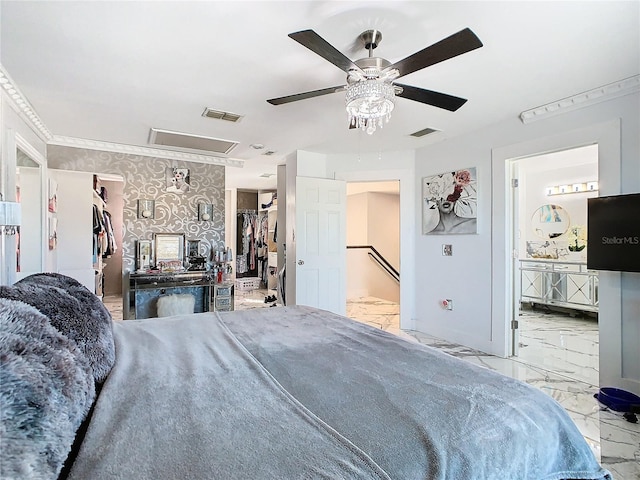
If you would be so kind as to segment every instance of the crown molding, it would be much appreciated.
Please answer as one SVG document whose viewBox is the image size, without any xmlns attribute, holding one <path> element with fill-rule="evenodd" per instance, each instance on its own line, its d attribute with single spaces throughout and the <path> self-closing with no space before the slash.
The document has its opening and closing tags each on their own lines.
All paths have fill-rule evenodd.
<svg viewBox="0 0 640 480">
<path fill-rule="evenodd" d="M 535 121 L 582 108 L 640 91 L 640 75 L 636 75 L 631 77 L 556 101 L 529 110 L 523 111 L 520 115 L 521 121 L 526 124 Z"/>
<path fill-rule="evenodd" d="M 33 129 L 43 141 L 47 142 L 53 138 L 52 134 L 38 115 L 33 107 L 11 78 L 4 68 L 0 63 L 0 85 L 7 95 L 8 98 L 19 114 L 27 124 L 30 124 Z"/>
<path fill-rule="evenodd" d="M 170 150 L 140 146 L 123 144 L 94 140 L 80 138 L 55 135 L 47 144 L 53 145 L 102 151 L 152 157 L 158 157 L 167 159 L 227 166 L 243 168 L 244 164 L 244 160 Z"/>
<path fill-rule="evenodd" d="M 156 157 L 200 163 L 237 167 L 242 168 L 244 164 L 244 160 L 170 150 L 129 145 L 54 135 L 49 130 L 36 112 L 34 108 L 20 90 L 0 63 L 0 84 L 14 108 L 28 125 L 29 124 L 42 140 L 47 144 L 119 153 Z"/>
</svg>

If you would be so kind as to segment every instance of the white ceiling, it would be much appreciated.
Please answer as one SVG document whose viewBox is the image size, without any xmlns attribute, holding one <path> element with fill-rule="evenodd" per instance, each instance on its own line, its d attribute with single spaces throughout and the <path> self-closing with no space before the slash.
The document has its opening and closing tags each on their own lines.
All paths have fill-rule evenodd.
<svg viewBox="0 0 640 480">
<path fill-rule="evenodd" d="M 227 167 L 227 186 L 259 189 L 275 188 L 275 177 L 260 178 L 261 173 L 274 173 L 284 157 L 299 148 L 324 153 L 414 149 L 517 116 L 521 111 L 640 74 L 640 1 L 461 2 L 397 1 L 272 1 L 124 2 L 0 1 L 1 38 L 0 62 L 54 135 L 146 146 L 151 127 L 241 142 L 228 156 L 246 161 L 244 168 Z M 278 106 L 267 104 L 266 99 L 344 84 L 346 73 L 286 36 L 290 33 L 311 28 L 352 60 L 367 56 L 357 43 L 358 34 L 373 27 L 382 31 L 383 39 L 375 54 L 395 62 L 468 26 L 484 43 L 484 47 L 403 77 L 400 82 L 469 99 L 468 103 L 455 113 L 399 98 L 390 123 L 372 136 L 347 128 L 343 92 Z M 242 115 L 242 121 L 235 123 L 201 117 L 205 106 Z M 429 126 L 442 132 L 418 139 L 408 135 Z M 258 142 L 277 154 L 267 157 L 249 146 Z"/>
</svg>

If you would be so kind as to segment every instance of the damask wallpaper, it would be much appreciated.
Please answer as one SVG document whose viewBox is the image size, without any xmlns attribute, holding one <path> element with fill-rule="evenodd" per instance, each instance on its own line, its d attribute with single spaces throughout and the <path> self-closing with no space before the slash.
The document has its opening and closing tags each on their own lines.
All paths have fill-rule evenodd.
<svg viewBox="0 0 640 480">
<path fill-rule="evenodd" d="M 210 252 L 211 247 L 218 248 L 224 246 L 225 210 L 224 200 L 225 174 L 225 166 L 171 160 L 157 157 L 150 157 L 49 145 L 47 149 L 48 168 L 120 175 L 124 181 L 123 197 L 124 201 L 123 214 L 123 271 L 135 271 L 135 240 L 153 239 L 153 233 L 184 233 L 187 240 L 200 239 L 201 254 L 205 256 Z M 184 193 L 176 193 L 167 188 L 167 168 L 188 169 L 189 175 L 189 190 Z M 155 217 L 151 219 L 139 219 L 137 213 L 138 199 L 148 199 L 155 200 Z M 207 221 L 198 221 L 198 203 L 205 203 L 213 205 L 211 219 Z"/>
</svg>

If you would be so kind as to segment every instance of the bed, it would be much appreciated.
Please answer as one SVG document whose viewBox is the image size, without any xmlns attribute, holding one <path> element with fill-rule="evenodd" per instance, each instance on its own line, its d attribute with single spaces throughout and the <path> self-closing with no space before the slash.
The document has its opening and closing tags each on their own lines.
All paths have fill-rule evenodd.
<svg viewBox="0 0 640 480">
<path fill-rule="evenodd" d="M 17 422 L 4 413 L 1 433 L 3 478 L 134 479 L 529 479 L 533 480 L 612 479 L 598 463 L 584 439 L 561 406 L 540 391 L 524 383 L 329 312 L 307 307 L 293 306 L 230 312 L 213 312 L 112 323 L 96 302 L 89 319 L 77 318 L 74 328 L 65 328 L 49 303 L 38 310 L 37 291 L 54 289 L 58 297 L 70 290 L 69 281 L 54 274 L 41 274 L 23 284 L 0 288 L 0 319 L 9 335 L 0 336 L 3 362 L 0 379 L 14 378 L 19 370 L 11 360 L 20 352 L 9 339 L 26 330 L 18 325 L 25 319 L 50 333 L 32 338 L 56 337 L 52 348 L 70 352 L 65 359 L 79 358 L 73 372 L 84 380 L 53 385 L 48 391 L 57 391 L 54 414 L 70 419 L 45 441 L 24 432 L 25 421 Z M 21 404 L 19 389 L 6 389 L 0 381 L 0 399 L 11 404 Z M 28 423 L 39 432 L 51 424 L 34 414 Z M 90 351 L 97 344 L 113 350 L 115 358 Z M 49 455 L 49 462 L 39 462 L 43 448 Z M 105 363 L 110 367 L 106 376 L 100 367 Z M 85 323 L 93 324 L 92 329 L 78 328 Z M 63 410 L 74 405 L 71 415 Z"/>
</svg>

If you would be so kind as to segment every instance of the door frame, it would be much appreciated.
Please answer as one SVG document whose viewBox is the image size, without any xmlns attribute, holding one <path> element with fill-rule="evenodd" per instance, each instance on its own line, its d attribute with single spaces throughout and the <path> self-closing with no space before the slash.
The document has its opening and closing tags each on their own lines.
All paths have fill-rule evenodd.
<svg viewBox="0 0 640 480">
<path fill-rule="evenodd" d="M 417 234 L 416 225 L 421 224 L 416 217 L 416 205 L 420 203 L 416 196 L 416 185 L 415 172 L 405 169 L 395 170 L 376 170 L 364 171 L 336 172 L 335 178 L 348 182 L 399 181 L 400 213 L 400 329 L 415 330 L 415 238 Z"/>
<path fill-rule="evenodd" d="M 492 151 L 492 164 L 494 185 L 502 186 L 502 195 L 495 189 L 492 200 L 494 216 L 492 227 L 492 268 L 494 280 L 492 284 L 492 315 L 498 321 L 492 322 L 492 337 L 496 339 L 496 354 L 504 357 L 512 355 L 511 340 L 511 313 L 513 309 L 514 276 L 512 254 L 514 248 L 512 231 L 514 227 L 510 210 L 511 182 L 510 166 L 512 161 L 547 153 L 595 144 L 598 144 L 598 176 L 600 187 L 600 195 L 612 195 L 620 193 L 621 185 L 621 169 L 620 118 L 574 130 L 494 149 Z M 603 379 L 603 367 L 616 370 L 610 374 L 622 377 L 620 361 L 617 365 L 603 365 L 602 361 L 612 349 L 621 348 L 620 276 L 615 274 L 607 274 L 600 283 L 600 307 L 614 322 L 603 329 L 599 321 L 600 339 L 600 375 Z M 611 340 L 609 345 L 603 338 Z M 606 336 L 601 334 L 607 329 Z"/>
</svg>

